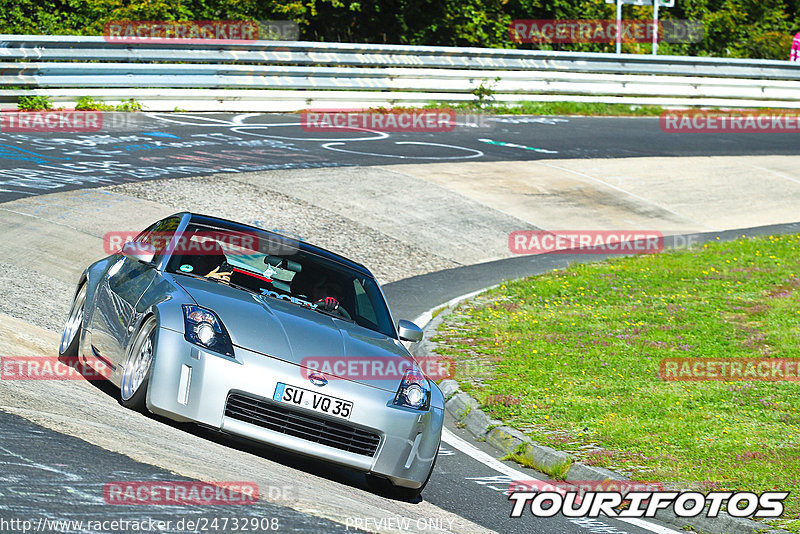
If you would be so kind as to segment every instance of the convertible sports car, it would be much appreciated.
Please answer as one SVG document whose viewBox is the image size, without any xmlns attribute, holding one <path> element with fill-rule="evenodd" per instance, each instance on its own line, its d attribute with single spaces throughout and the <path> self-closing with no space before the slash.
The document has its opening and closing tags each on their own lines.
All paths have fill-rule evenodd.
<svg viewBox="0 0 800 534">
<path fill-rule="evenodd" d="M 377 281 L 364 266 L 310 244 L 250 226 L 192 213 L 179 213 L 157 222 L 122 247 L 121 251 L 87 267 L 80 279 L 58 352 L 106 374 L 120 390 L 120 401 L 125 407 L 150 411 L 178 421 L 192 421 L 225 432 L 363 471 L 380 488 L 400 498 L 413 499 L 422 491 L 432 472 L 442 434 L 444 399 L 436 384 L 428 380 L 401 341 L 419 342 L 423 332 L 410 321 L 394 322 Z M 359 368 L 377 372 L 354 372 L 348 361 L 372 362 Z M 399 376 L 380 370 L 403 369 Z"/>
</svg>

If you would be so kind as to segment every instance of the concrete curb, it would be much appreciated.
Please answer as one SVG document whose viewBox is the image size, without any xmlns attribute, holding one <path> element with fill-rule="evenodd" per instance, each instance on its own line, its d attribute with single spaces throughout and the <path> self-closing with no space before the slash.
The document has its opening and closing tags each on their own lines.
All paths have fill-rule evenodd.
<svg viewBox="0 0 800 534">
<path fill-rule="evenodd" d="M 555 470 L 569 465 L 564 481 L 607 480 L 627 480 L 623 476 L 606 469 L 590 466 L 576 461 L 572 455 L 534 442 L 520 431 L 502 424 L 502 421 L 491 419 L 481 410 L 478 402 L 468 394 L 461 391 L 456 381 L 447 379 L 441 382 L 440 387 L 446 399 L 445 409 L 477 439 L 488 443 L 504 455 L 515 455 L 535 466 L 541 471 L 549 475 Z"/>
<path fill-rule="evenodd" d="M 548 475 L 569 465 L 564 478 L 565 482 L 595 480 L 599 481 L 612 480 L 624 481 L 630 479 L 611 470 L 587 465 L 577 461 L 572 455 L 534 442 L 518 430 L 504 425 L 501 421 L 489 418 L 480 408 L 478 401 L 461 390 L 456 380 L 447 379 L 438 384 L 445 398 L 445 409 L 478 440 L 487 442 L 504 456 L 513 455 Z M 700 533 L 715 534 L 790 534 L 786 531 L 772 528 L 768 525 L 751 520 L 726 516 L 711 518 L 702 515 L 694 518 L 680 518 L 670 510 L 661 510 L 655 518 L 666 524 Z M 431 341 L 432 335 L 443 321 L 444 317 L 453 311 L 459 303 L 478 294 L 474 292 L 450 301 L 425 313 L 416 320 L 431 318 L 424 327 L 424 341 L 414 348 L 414 355 L 425 356 L 433 354 L 436 343 Z M 442 310 L 433 317 L 434 310 Z"/>
</svg>

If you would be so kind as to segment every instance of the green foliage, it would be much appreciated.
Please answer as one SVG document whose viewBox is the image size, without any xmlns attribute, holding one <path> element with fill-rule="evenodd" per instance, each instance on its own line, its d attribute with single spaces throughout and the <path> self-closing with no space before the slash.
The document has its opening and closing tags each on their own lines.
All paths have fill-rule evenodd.
<svg viewBox="0 0 800 534">
<path fill-rule="evenodd" d="M 758 35 L 745 44 L 743 48 L 745 57 L 753 57 L 769 59 L 785 60 L 787 55 L 786 51 L 790 49 L 793 39 L 792 35 L 783 33 L 770 31 Z"/>
<path fill-rule="evenodd" d="M 116 111 L 125 112 L 137 112 L 142 111 L 143 107 L 141 103 L 137 102 L 134 98 L 130 98 L 130 99 L 122 101 L 114 107 Z"/>
<path fill-rule="evenodd" d="M 492 104 L 495 92 L 492 86 L 492 83 L 485 80 L 480 83 L 480 85 L 471 92 L 475 97 L 474 106 L 480 109 L 484 109 L 488 107 Z M 494 81 L 495 83 L 499 81 L 499 76 Z"/>
<path fill-rule="evenodd" d="M 113 106 L 106 104 L 101 100 L 96 100 L 89 96 L 85 96 L 79 98 L 75 106 L 75 110 L 80 111 L 110 111 L 115 110 Z"/>
<path fill-rule="evenodd" d="M 333 42 L 393 43 L 415 45 L 468 46 L 609 52 L 614 50 L 613 43 L 547 44 L 513 43 L 508 33 L 509 24 L 516 19 L 615 19 L 615 7 L 604 0 L 412 0 L 378 0 L 371 2 L 356 0 L 0 0 L 0 32 L 15 34 L 64 34 L 101 35 L 106 22 L 122 20 L 291 20 L 299 24 L 302 40 Z M 679 0 L 674 8 L 660 10 L 663 18 L 701 21 L 706 35 L 699 43 L 662 44 L 661 53 L 760 58 L 787 59 L 791 36 L 800 29 L 800 0 Z M 652 7 L 625 5 L 622 18 L 650 20 Z M 624 52 L 649 53 L 649 45 L 642 43 L 625 43 Z"/>
<path fill-rule="evenodd" d="M 593 116 L 660 116 L 665 109 L 659 106 L 642 105 L 614 104 L 564 101 L 548 102 L 535 102 L 525 101 L 513 104 L 506 104 L 491 102 L 485 96 L 483 100 L 477 98 L 471 102 L 450 103 L 433 101 L 425 105 L 424 109 L 452 109 L 457 112 L 470 113 L 480 112 L 505 115 L 570 115 Z M 403 109 L 411 110 L 415 108 L 393 108 L 394 110 Z M 472 92 L 477 95 L 479 88 Z M 494 93 L 490 90 L 484 88 L 490 94 Z"/>
<path fill-rule="evenodd" d="M 52 102 L 48 96 L 20 96 L 18 102 L 18 109 L 21 111 L 35 111 L 48 110 L 52 108 Z"/>
</svg>

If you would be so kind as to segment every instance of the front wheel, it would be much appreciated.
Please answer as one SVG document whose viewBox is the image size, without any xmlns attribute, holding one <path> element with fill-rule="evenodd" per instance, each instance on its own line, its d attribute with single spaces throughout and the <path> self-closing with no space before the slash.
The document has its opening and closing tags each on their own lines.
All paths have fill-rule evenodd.
<svg viewBox="0 0 800 534">
<path fill-rule="evenodd" d="M 61 339 L 59 349 L 59 356 L 63 357 L 74 358 L 78 356 L 81 331 L 83 327 L 84 311 L 86 299 L 87 287 L 85 282 L 79 289 L 72 304 L 71 310 L 64 328 Z"/>
<path fill-rule="evenodd" d="M 146 407 L 146 397 L 155 346 L 156 318 L 151 316 L 144 321 L 136 335 L 124 367 L 120 390 L 120 401 L 123 406 L 138 411 L 144 411 Z"/>
</svg>

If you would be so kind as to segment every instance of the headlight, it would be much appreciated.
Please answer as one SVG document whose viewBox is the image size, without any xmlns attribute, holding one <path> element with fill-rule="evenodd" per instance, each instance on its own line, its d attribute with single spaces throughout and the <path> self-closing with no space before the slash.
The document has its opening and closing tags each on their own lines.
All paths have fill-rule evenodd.
<svg viewBox="0 0 800 534">
<path fill-rule="evenodd" d="M 221 321 L 213 311 L 194 305 L 183 305 L 185 324 L 185 338 L 190 342 L 211 350 L 228 356 L 233 358 L 233 347 L 229 336 Z"/>
<path fill-rule="evenodd" d="M 394 400 L 394 405 L 406 407 L 421 410 L 427 410 L 430 405 L 430 384 L 418 367 L 415 366 L 406 372 Z"/>
</svg>

